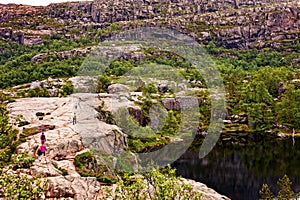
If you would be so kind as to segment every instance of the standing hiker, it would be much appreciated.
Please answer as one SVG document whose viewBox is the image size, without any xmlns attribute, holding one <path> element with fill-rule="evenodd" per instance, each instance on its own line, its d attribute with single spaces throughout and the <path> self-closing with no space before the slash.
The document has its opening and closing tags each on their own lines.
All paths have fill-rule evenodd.
<svg viewBox="0 0 300 200">
<path fill-rule="evenodd" d="M 44 144 L 46 140 L 46 137 L 43 131 L 41 137 L 40 135 L 41 144 Z"/>
<path fill-rule="evenodd" d="M 47 150 L 46 146 L 43 144 L 40 146 L 41 155 L 44 155 L 45 157 L 45 153 Z"/>
<path fill-rule="evenodd" d="M 73 119 L 72 122 L 73 120 L 73 125 L 77 124 L 76 123 L 76 113 L 74 113 L 73 115 Z"/>
<path fill-rule="evenodd" d="M 37 152 L 38 158 L 38 160 L 41 161 L 41 157 L 42 153 L 40 148 L 39 147 Z"/>
</svg>

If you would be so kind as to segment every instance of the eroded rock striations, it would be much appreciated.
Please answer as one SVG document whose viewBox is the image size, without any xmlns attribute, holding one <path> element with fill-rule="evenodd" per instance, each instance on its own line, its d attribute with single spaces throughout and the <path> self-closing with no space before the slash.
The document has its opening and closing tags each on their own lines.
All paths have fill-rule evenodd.
<svg viewBox="0 0 300 200">
<path fill-rule="evenodd" d="M 260 48 L 269 47 L 278 48 L 287 44 L 293 44 L 299 36 L 300 22 L 300 6 L 298 1 L 294 1 L 278 0 L 274 1 L 268 0 L 257 0 L 253 1 L 239 0 L 226 1 L 222 0 L 196 0 L 190 1 L 186 0 L 182 1 L 168 0 L 150 0 L 140 1 L 136 0 L 116 1 L 109 1 L 99 0 L 91 2 L 73 2 L 57 4 L 51 4 L 46 7 L 33 7 L 27 6 L 25 10 L 22 6 L 12 5 L 0 5 L 0 16 L 1 21 L 0 38 L 7 40 L 11 39 L 22 44 L 38 44 L 42 42 L 42 35 L 62 34 L 67 38 L 77 38 L 81 35 L 86 35 L 89 37 L 99 37 L 100 42 L 104 38 L 110 35 L 110 33 L 103 33 L 98 36 L 95 32 L 103 30 L 114 22 L 119 24 L 116 29 L 128 29 L 143 26 L 152 26 L 172 28 L 188 34 L 193 37 L 199 42 L 207 44 L 211 41 L 215 41 L 217 45 L 223 46 L 227 48 L 247 49 L 255 47 Z M 10 25 L 15 25 L 22 26 L 22 29 L 11 28 Z M 69 31 L 74 28 L 78 28 L 80 32 L 76 33 Z M 45 15 L 48 19 L 49 23 L 42 21 Z M 52 26 L 53 21 L 60 24 L 59 26 Z M 31 15 L 30 19 L 26 20 Z"/>
</svg>

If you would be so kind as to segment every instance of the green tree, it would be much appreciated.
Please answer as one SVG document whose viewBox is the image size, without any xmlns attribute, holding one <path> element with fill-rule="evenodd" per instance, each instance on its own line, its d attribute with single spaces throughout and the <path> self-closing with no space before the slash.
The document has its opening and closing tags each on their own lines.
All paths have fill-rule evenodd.
<svg viewBox="0 0 300 200">
<path fill-rule="evenodd" d="M 158 91 L 157 87 L 152 83 L 150 83 L 146 85 L 142 88 L 143 95 L 145 96 L 149 96 L 151 94 L 157 93 Z"/>
<path fill-rule="evenodd" d="M 274 121 L 273 104 L 273 99 L 262 81 L 253 81 L 249 83 L 243 88 L 243 92 L 242 96 L 243 100 L 241 102 L 242 106 L 247 113 L 250 122 L 254 129 L 261 128 L 269 128 L 273 125 Z"/>
<path fill-rule="evenodd" d="M 278 200 L 285 200 L 292 199 L 296 198 L 296 196 L 294 192 L 292 191 L 291 186 L 292 183 L 291 182 L 287 175 L 285 175 L 280 179 L 279 179 L 277 183 L 280 187 L 280 190 L 278 194 Z"/>
<path fill-rule="evenodd" d="M 295 89 L 294 85 L 287 85 L 286 90 L 281 99 L 276 105 L 275 108 L 277 116 L 276 115 L 279 124 L 280 123 L 289 127 L 294 128 L 299 128 L 300 126 L 300 90 L 296 89 Z"/>
<path fill-rule="evenodd" d="M 127 60 L 117 60 L 113 62 L 112 62 L 110 66 L 105 70 L 108 75 L 122 76 L 123 75 L 132 69 L 134 66 L 131 61 Z"/>
<path fill-rule="evenodd" d="M 109 85 L 111 85 L 112 80 L 108 75 L 104 73 L 105 74 L 103 74 L 98 77 L 98 81 L 97 90 L 98 93 L 107 92 L 107 89 Z"/>
<path fill-rule="evenodd" d="M 169 110 L 171 111 L 168 111 L 168 115 L 166 119 L 165 123 L 161 130 L 161 133 L 169 135 L 176 135 L 177 132 L 180 126 L 179 127 L 179 123 L 178 121 L 180 120 L 176 119 L 180 117 L 180 114 L 176 115 L 176 114 L 173 110 Z"/>
<path fill-rule="evenodd" d="M 254 73 L 253 78 L 253 82 L 256 82 L 261 81 L 269 93 L 271 95 L 274 97 L 278 97 L 278 86 L 280 82 L 285 82 L 288 80 L 292 80 L 294 77 L 294 75 L 292 71 L 284 67 L 278 68 L 264 67 L 266 68 L 261 69 Z"/>
<path fill-rule="evenodd" d="M 267 184 L 263 184 L 262 188 L 259 192 L 260 196 L 261 199 L 268 200 L 272 200 L 274 199 L 274 195 L 273 194 L 270 190 Z"/>
<path fill-rule="evenodd" d="M 9 124 L 9 118 L 6 107 L 4 105 L 0 105 L 0 139 L 4 137 L 8 136 L 12 129 L 12 128 Z M 1 143 L 2 141 L 0 140 L 0 146 L 2 143 Z M 5 141 L 4 139 L 3 143 L 4 141 Z"/>
<path fill-rule="evenodd" d="M 67 81 L 63 86 L 62 88 L 64 96 L 69 95 L 73 93 L 74 87 L 71 81 Z"/>
<path fill-rule="evenodd" d="M 273 99 L 265 85 L 266 84 L 262 81 L 258 81 L 254 80 L 255 81 L 251 81 L 249 84 L 248 83 L 244 89 L 243 101 L 250 103 L 254 102 L 255 103 L 264 103 L 270 105 L 273 103 Z"/>
</svg>

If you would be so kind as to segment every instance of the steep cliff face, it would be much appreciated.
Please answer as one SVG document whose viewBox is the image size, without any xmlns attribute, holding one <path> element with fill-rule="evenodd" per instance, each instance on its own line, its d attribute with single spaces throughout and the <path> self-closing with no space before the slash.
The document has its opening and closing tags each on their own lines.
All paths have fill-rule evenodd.
<svg viewBox="0 0 300 200">
<path fill-rule="evenodd" d="M 0 30 L 0 37 L 4 39 L 9 39 L 24 44 L 41 43 L 41 35 L 60 33 L 64 33 L 66 37 L 71 37 L 76 38 L 76 34 L 85 34 L 91 37 L 98 36 L 100 41 L 104 36 L 96 33 L 113 23 L 117 23 L 121 29 L 127 29 L 140 26 L 155 26 L 172 28 L 189 34 L 202 43 L 206 44 L 213 40 L 218 45 L 228 48 L 246 49 L 255 47 L 259 48 L 270 47 L 276 48 L 295 43 L 300 33 L 300 4 L 296 1 L 287 2 L 286 0 L 261 0 L 257 1 L 237 0 L 228 1 L 222 0 L 185 0 L 181 1 L 171 0 L 125 0 L 111 1 L 100 0 L 92 2 L 73 2 L 57 4 L 52 4 L 46 7 L 33 7 L 27 6 L 25 10 L 22 6 L 10 5 L 0 5 L 0 20 L 2 28 Z M 17 25 L 22 28 L 12 30 L 9 25 Z M 73 33 L 69 31 L 73 28 L 80 29 L 79 33 Z M 34 32 L 27 30 L 36 30 Z"/>
</svg>

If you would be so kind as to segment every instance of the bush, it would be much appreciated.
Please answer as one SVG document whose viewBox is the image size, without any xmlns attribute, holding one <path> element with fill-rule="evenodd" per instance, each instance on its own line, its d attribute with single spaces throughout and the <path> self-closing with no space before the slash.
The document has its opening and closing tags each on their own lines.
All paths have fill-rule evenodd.
<svg viewBox="0 0 300 200">
<path fill-rule="evenodd" d="M 287 175 L 285 175 L 280 179 L 279 179 L 277 183 L 280 187 L 280 190 L 278 194 L 278 200 L 281 200 L 292 199 L 296 198 L 296 196 L 294 192 L 292 191 L 291 186 L 292 183 L 291 182 Z"/>
<path fill-rule="evenodd" d="M 43 179 L 26 177 L 25 175 L 9 174 L 1 174 L 0 177 L 0 197 L 4 198 L 8 200 L 21 199 L 39 199 L 44 196 L 44 193 L 46 189 L 46 181 Z"/>
<path fill-rule="evenodd" d="M 141 174 L 128 174 L 124 173 L 122 179 L 117 182 L 115 190 L 110 189 L 106 186 L 106 192 L 102 199 L 106 199 L 110 198 L 118 200 L 125 199 L 125 200 L 138 199 L 195 199 L 201 199 L 202 194 L 199 192 L 193 190 L 191 185 L 187 184 L 181 182 L 180 178 L 176 177 L 175 169 L 173 169 L 169 166 L 162 170 L 155 169 L 145 172 Z"/>
<path fill-rule="evenodd" d="M 20 121 L 18 125 L 18 127 L 20 127 L 30 124 L 28 121 Z"/>
<path fill-rule="evenodd" d="M 74 87 L 71 81 L 67 81 L 65 84 L 64 86 L 63 84 L 62 91 L 63 89 L 63 94 L 64 96 L 72 94 L 74 90 Z"/>
<path fill-rule="evenodd" d="M 99 75 L 98 79 L 97 92 L 100 93 L 106 92 L 108 91 L 107 89 L 109 85 L 111 85 L 112 80 L 108 75 L 104 73 L 104 75 L 103 73 L 100 77 Z"/>
<path fill-rule="evenodd" d="M 37 117 L 46 115 L 42 112 L 37 112 L 36 115 Z"/>
<path fill-rule="evenodd" d="M 110 174 L 109 168 L 105 165 L 98 162 L 95 157 L 91 152 L 86 152 L 76 156 L 74 160 L 74 164 L 79 174 L 84 177 L 96 177 L 98 181 L 103 182 L 101 183 L 111 184 L 115 182 L 115 179 L 111 173 Z"/>
<path fill-rule="evenodd" d="M 35 158 L 31 156 L 32 157 L 28 157 L 27 154 L 29 152 L 25 151 L 23 153 L 19 154 L 13 154 L 11 158 L 11 163 L 13 167 L 13 171 L 14 170 L 21 168 L 30 168 L 32 166 L 35 159 Z"/>
</svg>

